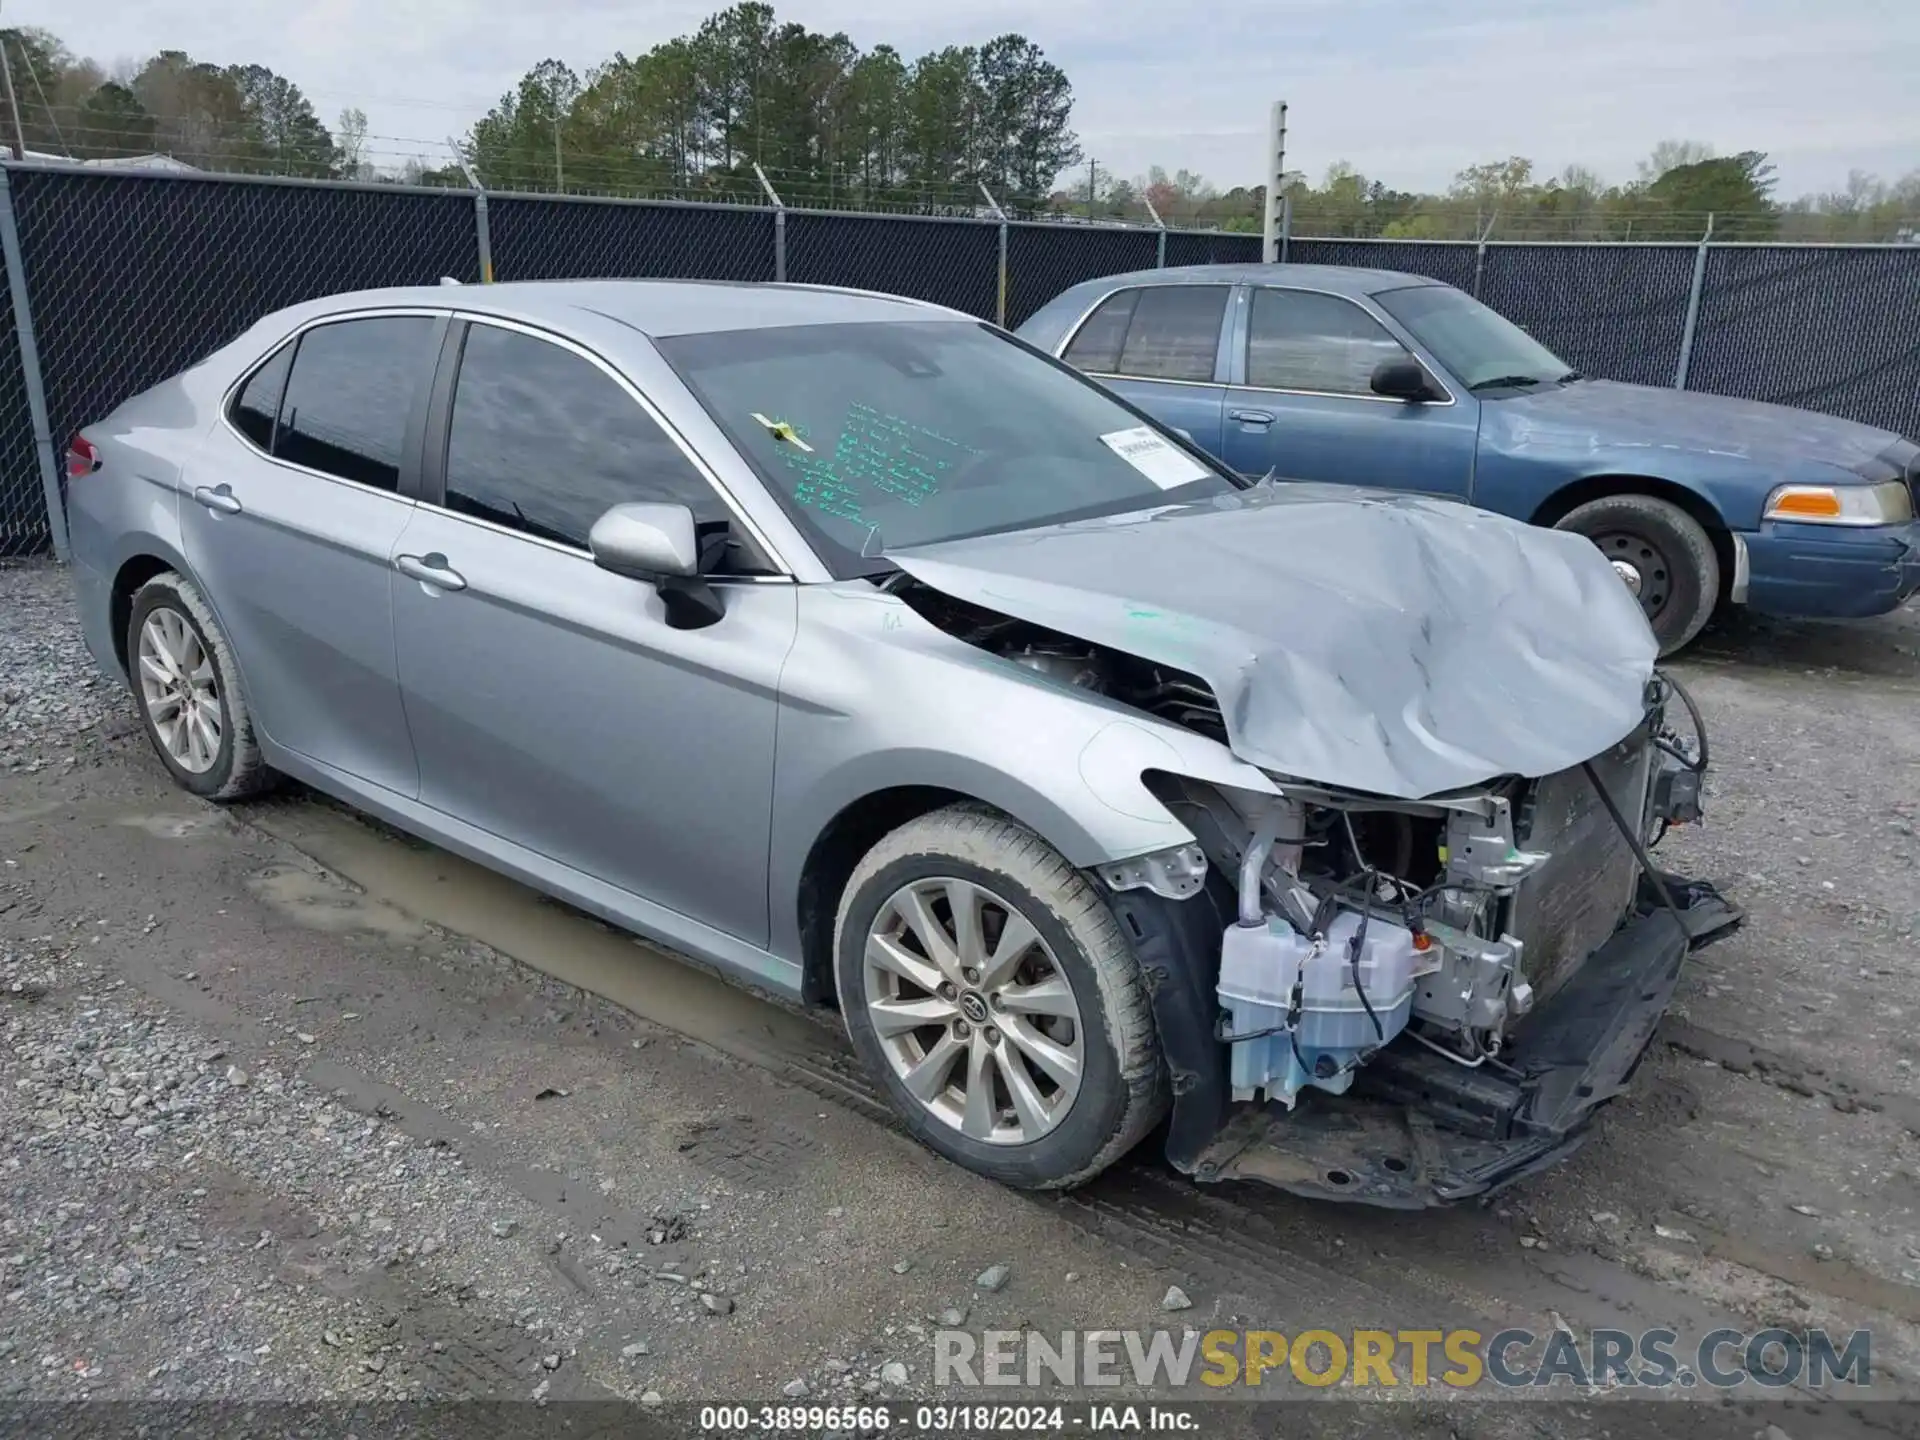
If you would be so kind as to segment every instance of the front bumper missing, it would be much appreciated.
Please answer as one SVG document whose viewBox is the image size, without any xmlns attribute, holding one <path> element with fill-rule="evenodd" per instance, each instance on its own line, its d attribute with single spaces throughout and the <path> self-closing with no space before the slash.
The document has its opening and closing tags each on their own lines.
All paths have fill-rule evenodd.
<svg viewBox="0 0 1920 1440">
<path fill-rule="evenodd" d="M 1338 1097 L 1309 1092 L 1292 1113 L 1277 1105 L 1239 1108 L 1224 1118 L 1208 1076 L 1188 1070 L 1171 1052 L 1176 1105 L 1167 1148 L 1173 1164 L 1203 1181 L 1256 1180 L 1300 1195 L 1397 1208 L 1424 1208 L 1489 1194 L 1564 1158 L 1580 1145 L 1597 1110 L 1622 1090 L 1647 1051 L 1690 951 L 1731 931 L 1742 915 L 1707 884 L 1662 875 L 1680 913 L 1677 919 L 1643 878 L 1635 916 L 1596 951 L 1530 1018 L 1495 1065 L 1469 1069 L 1408 1043 L 1388 1048 L 1359 1072 L 1352 1092 Z M 1153 987 L 1164 1038 L 1182 1001 L 1175 983 Z M 1215 1124 L 1204 1123 L 1209 1104 Z"/>
</svg>

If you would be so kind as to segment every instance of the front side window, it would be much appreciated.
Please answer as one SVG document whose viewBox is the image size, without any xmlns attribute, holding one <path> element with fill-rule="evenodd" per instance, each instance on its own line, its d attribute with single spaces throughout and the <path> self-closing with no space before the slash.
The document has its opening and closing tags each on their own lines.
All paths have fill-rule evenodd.
<svg viewBox="0 0 1920 1440">
<path fill-rule="evenodd" d="M 1062 357 L 1071 365 L 1090 372 L 1142 378 L 1208 382 L 1214 377 L 1220 332 L 1231 287 L 1216 285 L 1167 285 L 1117 291 L 1088 317 Z"/>
<path fill-rule="evenodd" d="M 1351 301 L 1329 294 L 1262 287 L 1253 292 L 1248 338 L 1247 379 L 1249 386 L 1344 395 L 1371 395 L 1371 376 L 1382 361 L 1407 357 L 1407 351 L 1372 317 Z"/>
<path fill-rule="evenodd" d="M 456 386 L 447 445 L 445 504 L 449 509 L 582 549 L 593 524 L 613 505 L 631 502 L 679 503 L 692 509 L 697 523 L 718 524 L 729 518 L 719 494 L 653 418 L 607 373 L 579 354 L 535 336 L 475 322 L 466 334 Z"/>
<path fill-rule="evenodd" d="M 806 533 L 830 569 L 843 576 L 884 570 L 882 551 L 1203 497 L 1238 488 L 1218 468 L 1103 389 L 987 326 L 956 320 L 813 325 L 693 334 L 657 340 L 660 352 Z"/>
<path fill-rule="evenodd" d="M 1566 362 L 1495 311 L 1461 291 L 1445 285 L 1421 285 L 1377 293 L 1374 300 L 1470 390 L 1525 389 L 1578 379 Z"/>
<path fill-rule="evenodd" d="M 431 373 L 437 322 L 427 316 L 382 316 L 319 325 L 303 333 L 297 344 L 273 440 L 273 455 L 290 463 L 384 490 L 397 490 L 408 423 L 416 391 Z"/>
</svg>

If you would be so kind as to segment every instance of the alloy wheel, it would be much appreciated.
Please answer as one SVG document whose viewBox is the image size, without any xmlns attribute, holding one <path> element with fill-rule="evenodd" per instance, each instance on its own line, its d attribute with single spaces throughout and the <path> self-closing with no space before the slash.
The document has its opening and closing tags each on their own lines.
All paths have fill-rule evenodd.
<svg viewBox="0 0 1920 1440">
<path fill-rule="evenodd" d="M 984 885 L 955 877 L 929 877 L 904 885 L 880 907 L 867 935 L 864 958 L 865 1002 L 869 1020 L 895 1077 L 931 1115 L 972 1140 L 1003 1145 L 1031 1144 L 1063 1122 L 1078 1092 L 1086 1061 L 1084 1024 L 1071 984 L 1048 942 L 1013 904 Z"/>
<path fill-rule="evenodd" d="M 152 610 L 141 627 L 137 655 L 138 677 L 143 705 L 165 752 L 182 770 L 200 775 L 212 769 L 221 753 L 222 721 L 217 677 L 212 660 L 194 629 L 180 612 L 164 606 Z"/>
</svg>

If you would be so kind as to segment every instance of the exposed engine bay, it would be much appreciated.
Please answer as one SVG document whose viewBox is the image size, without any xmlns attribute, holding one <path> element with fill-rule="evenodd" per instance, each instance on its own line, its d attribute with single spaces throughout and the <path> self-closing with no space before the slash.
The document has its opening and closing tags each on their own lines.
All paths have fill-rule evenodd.
<svg viewBox="0 0 1920 1440">
<path fill-rule="evenodd" d="M 1699 713 L 1678 683 L 1657 673 L 1648 684 L 1642 725 L 1599 756 L 1544 778 L 1505 777 L 1464 791 L 1413 801 L 1351 793 L 1270 773 L 1280 797 L 1158 774 L 1147 783 L 1198 843 L 1100 870 L 1121 909 L 1137 891 L 1181 903 L 1207 892 L 1216 904 L 1209 989 L 1185 1008 L 1207 1016 L 1214 1057 L 1192 1057 L 1195 1075 L 1217 1064 L 1220 1119 L 1193 1121 L 1182 1147 L 1177 1101 L 1171 1158 L 1203 1179 L 1239 1174 L 1307 1193 L 1412 1205 L 1482 1192 L 1529 1170 L 1621 1084 L 1653 1031 L 1687 948 L 1731 927 L 1740 915 L 1710 890 L 1658 872 L 1648 854 L 1670 826 L 1698 821 L 1708 742 Z M 1226 731 L 1215 695 L 1199 677 L 987 610 L 908 580 L 896 593 L 944 631 L 1025 668 L 1225 742 Z M 1403 1114 L 1395 1136 L 1330 1116 L 1308 1093 L 1379 1101 Z M 1649 917 L 1656 922 L 1634 951 L 1662 984 L 1631 968 L 1581 980 L 1581 972 Z M 1416 1127 L 1435 1126 L 1495 1149 L 1450 1161 Z M 1553 1054 L 1516 1042 L 1538 1010 Z M 1179 1098 L 1183 1079 L 1171 1014 L 1160 1015 Z M 1293 1164 L 1301 1148 L 1335 1157 Z M 1561 1086 L 1541 1083 L 1557 1067 Z"/>
</svg>

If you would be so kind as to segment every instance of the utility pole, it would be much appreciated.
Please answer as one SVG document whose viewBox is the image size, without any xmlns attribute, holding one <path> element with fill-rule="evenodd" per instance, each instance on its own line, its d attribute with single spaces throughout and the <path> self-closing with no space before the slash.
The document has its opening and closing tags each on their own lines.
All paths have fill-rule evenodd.
<svg viewBox="0 0 1920 1440">
<path fill-rule="evenodd" d="M 1269 264 L 1278 263 L 1279 257 L 1283 208 L 1283 194 L 1286 181 L 1285 157 L 1287 113 L 1288 107 L 1286 101 L 1274 101 L 1271 109 L 1268 148 L 1269 172 L 1267 176 L 1263 228 L 1263 261 Z"/>
<path fill-rule="evenodd" d="M 6 53 L 4 44 L 0 42 L 0 73 L 4 74 L 5 93 L 11 117 L 12 133 L 11 150 L 15 161 L 25 161 L 24 133 L 11 70 L 10 58 Z"/>
<path fill-rule="evenodd" d="M 553 133 L 554 155 L 556 170 L 556 193 L 564 193 L 564 172 L 561 145 L 561 123 L 557 108 L 553 120 Z"/>
<path fill-rule="evenodd" d="M 1091 223 L 1095 217 L 1095 209 L 1097 189 L 1097 161 L 1089 157 L 1088 219 Z"/>
</svg>

